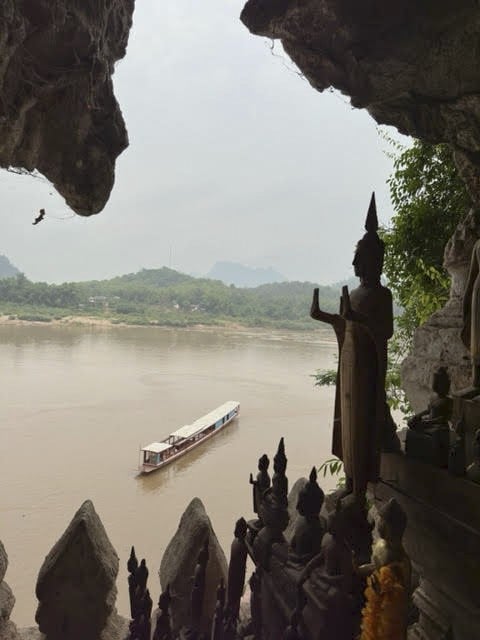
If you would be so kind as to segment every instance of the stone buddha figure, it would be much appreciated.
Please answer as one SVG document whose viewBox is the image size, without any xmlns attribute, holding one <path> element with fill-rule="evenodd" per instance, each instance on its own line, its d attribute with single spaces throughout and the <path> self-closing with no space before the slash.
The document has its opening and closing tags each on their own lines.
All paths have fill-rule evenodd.
<svg viewBox="0 0 480 640">
<path fill-rule="evenodd" d="M 358 386 L 357 398 L 360 403 L 362 394 L 368 403 L 372 395 L 374 407 L 368 409 L 371 425 L 361 433 L 352 434 L 347 440 L 355 440 L 355 448 L 359 455 L 368 448 L 372 456 L 363 465 L 357 484 L 363 490 L 368 480 L 377 481 L 380 448 L 391 451 L 398 451 L 400 447 L 395 425 L 386 402 L 385 383 L 387 364 L 387 343 L 393 333 L 393 311 L 391 291 L 381 283 L 384 255 L 384 244 L 378 235 L 378 221 L 373 193 L 365 222 L 366 232 L 357 245 L 353 261 L 354 272 L 361 282 L 350 294 L 344 292 L 340 315 L 323 312 L 319 307 L 318 290 L 315 288 L 310 317 L 332 325 L 337 336 L 340 354 L 336 393 L 332 452 L 345 462 L 342 444 L 346 442 L 345 432 L 345 404 L 341 389 L 340 372 L 346 332 L 351 322 L 349 334 L 364 361 L 364 367 L 369 369 L 372 379 L 368 386 L 359 373 L 363 367 L 359 366 L 350 374 L 352 387 Z M 354 479 L 347 473 L 347 490 L 354 490 Z M 344 367 L 344 374 L 348 374 L 348 362 Z M 371 355 L 372 345 L 375 353 Z M 350 307 L 345 309 L 345 302 Z"/>
<path fill-rule="evenodd" d="M 473 462 L 468 466 L 467 471 L 467 478 L 475 483 L 480 484 L 480 430 L 477 430 L 475 433 L 473 445 Z"/>
<path fill-rule="evenodd" d="M 326 528 L 326 524 L 323 518 L 319 516 L 324 500 L 324 493 L 317 481 L 317 475 L 315 467 L 313 467 L 310 474 L 308 481 L 299 493 L 296 508 L 299 514 L 297 519 L 294 533 L 290 545 L 290 551 L 289 556 L 294 562 L 303 563 L 307 562 L 320 552 L 322 541 Z"/>
<path fill-rule="evenodd" d="M 450 440 L 450 429 L 449 422 L 452 412 L 452 400 L 448 396 L 450 388 L 450 380 L 446 367 L 439 367 L 433 376 L 432 389 L 434 393 L 426 409 L 410 418 L 407 423 L 409 428 L 406 440 L 406 454 L 417 459 L 442 467 L 448 467 Z"/>
</svg>

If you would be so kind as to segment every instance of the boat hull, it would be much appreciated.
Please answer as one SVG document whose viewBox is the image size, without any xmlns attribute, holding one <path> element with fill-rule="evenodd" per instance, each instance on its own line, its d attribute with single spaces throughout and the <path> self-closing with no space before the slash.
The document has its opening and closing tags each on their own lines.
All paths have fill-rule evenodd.
<svg viewBox="0 0 480 640">
<path fill-rule="evenodd" d="M 223 430 L 234 420 L 239 416 L 239 408 L 236 413 L 219 426 L 212 431 L 178 451 L 177 453 L 162 461 L 156 465 L 145 463 L 140 464 L 139 471 L 141 475 L 147 475 L 164 467 L 170 464 L 184 455 L 213 437 Z"/>
</svg>

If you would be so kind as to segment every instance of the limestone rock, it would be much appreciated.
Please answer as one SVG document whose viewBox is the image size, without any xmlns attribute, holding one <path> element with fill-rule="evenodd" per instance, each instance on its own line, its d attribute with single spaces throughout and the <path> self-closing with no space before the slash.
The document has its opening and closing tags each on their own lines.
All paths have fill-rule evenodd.
<svg viewBox="0 0 480 640">
<path fill-rule="evenodd" d="M 112 76 L 115 62 L 125 55 L 135 0 L 55 0 L 3 0 L 0 4 L 0 89 L 2 96 L 0 103 L 0 167 L 14 166 L 30 171 L 37 170 L 46 176 L 76 212 L 83 215 L 95 214 L 104 207 L 113 185 L 116 158 L 129 143 L 121 112 L 113 92 Z"/>
<path fill-rule="evenodd" d="M 400 132 L 434 142 L 448 142 L 453 145 L 475 198 L 480 199 L 480 76 L 478 69 L 480 62 L 480 51 L 477 45 L 480 34 L 480 15 L 477 4 L 469 0 L 446 2 L 399 0 L 395 2 L 360 2 L 351 0 L 248 0 L 240 18 L 253 34 L 281 40 L 284 49 L 315 89 L 322 91 L 332 86 L 351 97 L 352 106 L 367 109 L 377 122 L 395 126 Z"/>
<path fill-rule="evenodd" d="M 204 630 L 210 626 L 214 614 L 216 601 L 216 590 L 221 578 L 227 583 L 227 563 L 225 555 L 218 541 L 202 502 L 196 497 L 190 503 L 181 518 L 178 529 L 167 547 L 162 559 L 159 573 L 162 590 L 169 584 L 172 593 L 171 612 L 172 627 L 175 631 L 190 623 L 190 601 L 193 582 L 193 577 L 198 555 L 207 538 L 209 542 L 209 559 L 206 571 L 206 584 L 203 610 L 204 614 L 201 625 Z"/>
<path fill-rule="evenodd" d="M 402 382 L 415 412 L 425 409 L 432 393 L 431 388 L 433 372 L 441 365 L 447 366 L 452 383 L 452 391 L 468 387 L 471 381 L 471 366 L 469 353 L 460 339 L 460 333 L 463 325 L 462 316 L 462 302 L 473 246 L 480 235 L 480 212 L 472 210 L 458 226 L 445 248 L 444 265 L 452 279 L 449 300 L 443 308 L 431 316 L 428 321 L 416 331 L 412 353 L 402 364 Z"/>
<path fill-rule="evenodd" d="M 298 500 L 298 496 L 300 492 L 307 483 L 309 481 L 303 477 L 297 480 L 290 491 L 288 497 L 288 505 L 289 523 L 284 532 L 284 536 L 288 543 L 290 543 L 294 533 L 296 521 L 299 516 L 296 507 Z"/>
<path fill-rule="evenodd" d="M 0 619 L 8 620 L 15 603 L 15 598 L 11 589 L 8 584 L 4 580 L 0 584 Z"/>
<path fill-rule="evenodd" d="M 36 594 L 39 601 L 36 618 L 40 631 L 45 634 L 48 640 L 80 640 L 100 638 L 101 633 L 107 625 L 107 621 L 114 613 L 116 590 L 115 582 L 119 565 L 119 559 L 91 502 L 87 500 L 76 513 L 65 532 L 51 550 L 41 567 L 36 586 Z"/>
<path fill-rule="evenodd" d="M 0 540 L 0 582 L 4 579 L 8 565 L 8 557 L 6 551 L 2 542 Z"/>
<path fill-rule="evenodd" d="M 4 621 L 0 623 L 0 640 L 28 640 L 20 635 L 14 623 L 10 621 Z M 33 636 L 31 640 L 37 640 Z M 30 640 L 30 638 L 27 639 Z"/>
</svg>

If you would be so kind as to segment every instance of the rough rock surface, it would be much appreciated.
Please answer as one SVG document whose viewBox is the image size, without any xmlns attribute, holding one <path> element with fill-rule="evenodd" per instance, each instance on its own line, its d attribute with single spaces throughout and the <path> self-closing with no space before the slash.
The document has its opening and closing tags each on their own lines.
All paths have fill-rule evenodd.
<svg viewBox="0 0 480 640">
<path fill-rule="evenodd" d="M 0 540 L 0 583 L 4 579 L 8 565 L 8 557 L 4 546 L 2 542 Z"/>
<path fill-rule="evenodd" d="M 84 640 L 88 638 L 100 638 L 103 630 L 116 620 L 116 613 L 114 607 L 117 590 L 115 584 L 119 563 L 119 559 L 91 502 L 87 500 L 82 505 L 73 518 L 67 529 L 51 550 L 41 567 L 36 586 L 36 594 L 39 601 L 36 618 L 40 631 L 45 634 L 48 640 Z"/>
<path fill-rule="evenodd" d="M 18 638 L 17 630 L 15 624 L 9 620 L 10 615 L 13 609 L 15 602 L 15 598 L 11 589 L 4 579 L 8 566 L 8 557 L 5 548 L 0 540 L 0 640 L 17 640 Z"/>
<path fill-rule="evenodd" d="M 128 638 L 130 621 L 118 615 L 112 615 L 108 625 L 104 630 L 98 640 L 125 640 Z M 8 636 L 4 638 L 0 632 L 0 640 L 45 640 L 45 636 L 39 631 L 38 627 L 18 628 L 18 635 Z"/>
<path fill-rule="evenodd" d="M 225 555 L 219 543 L 203 504 L 198 498 L 194 498 L 190 503 L 181 518 L 178 529 L 167 547 L 162 559 L 159 573 L 162 590 L 169 584 L 172 593 L 171 614 L 172 626 L 175 631 L 190 623 L 191 610 L 190 603 L 194 572 L 199 553 L 207 538 L 209 541 L 209 559 L 206 572 L 206 580 L 205 597 L 203 610 L 204 614 L 201 625 L 203 629 L 209 628 L 215 609 L 217 587 L 222 577 L 227 583 L 227 563 Z"/>
<path fill-rule="evenodd" d="M 84 216 L 99 212 L 107 201 L 114 182 L 115 159 L 129 143 L 121 112 L 113 93 L 112 76 L 115 62 L 125 55 L 135 0 L 1 0 L 0 9 L 0 167 L 20 167 L 30 171 L 37 169 L 51 181 L 73 210 Z"/>
<path fill-rule="evenodd" d="M 281 40 L 283 47 L 315 89 L 322 91 L 331 86 L 350 96 L 354 106 L 367 109 L 377 122 L 395 126 L 403 133 L 435 142 L 449 142 L 456 148 L 458 161 L 476 199 L 480 200 L 480 73 L 480 50 L 477 46 L 480 34 L 480 11 L 475 0 L 439 1 L 398 0 L 394 2 L 342 0 L 248 0 L 240 17 L 253 34 Z"/>
<path fill-rule="evenodd" d="M 413 352 L 402 364 L 402 381 L 413 407 L 416 412 L 426 408 L 430 396 L 433 372 L 439 365 L 447 366 L 452 382 L 452 391 L 468 387 L 471 381 L 471 371 L 470 356 L 460 338 L 460 333 L 463 325 L 462 318 L 462 302 L 473 246 L 480 235 L 480 212 L 472 210 L 458 227 L 446 246 L 444 256 L 444 265 L 451 277 L 450 297 L 444 308 L 433 314 L 426 323 L 416 331 Z"/>
</svg>

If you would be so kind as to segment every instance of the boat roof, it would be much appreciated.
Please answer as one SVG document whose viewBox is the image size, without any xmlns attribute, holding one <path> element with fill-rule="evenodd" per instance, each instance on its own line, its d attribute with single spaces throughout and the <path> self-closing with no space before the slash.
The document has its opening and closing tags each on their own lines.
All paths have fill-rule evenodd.
<svg viewBox="0 0 480 640">
<path fill-rule="evenodd" d="M 140 450 L 155 453 L 159 453 L 171 448 L 172 445 L 164 443 L 165 442 L 154 442 L 148 445 L 147 445 Z"/>
<path fill-rule="evenodd" d="M 170 436 L 181 438 L 188 438 L 200 432 L 204 429 L 213 424 L 230 412 L 237 408 L 240 404 L 236 401 L 228 401 L 207 414 L 198 419 L 190 425 L 186 425 L 171 433 Z"/>
</svg>

